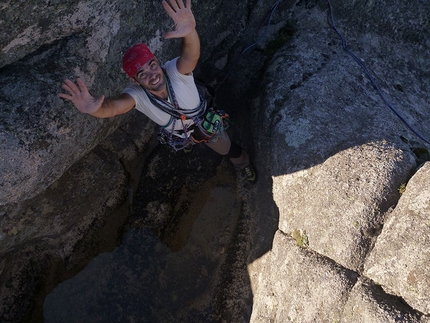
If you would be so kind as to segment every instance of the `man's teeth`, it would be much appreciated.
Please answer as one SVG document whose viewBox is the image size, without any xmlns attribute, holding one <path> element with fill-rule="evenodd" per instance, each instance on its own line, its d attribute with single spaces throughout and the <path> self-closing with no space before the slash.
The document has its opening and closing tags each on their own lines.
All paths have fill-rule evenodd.
<svg viewBox="0 0 430 323">
<path fill-rule="evenodd" d="M 159 83 L 160 79 L 158 76 L 152 83 L 152 85 L 155 85 Z"/>
</svg>

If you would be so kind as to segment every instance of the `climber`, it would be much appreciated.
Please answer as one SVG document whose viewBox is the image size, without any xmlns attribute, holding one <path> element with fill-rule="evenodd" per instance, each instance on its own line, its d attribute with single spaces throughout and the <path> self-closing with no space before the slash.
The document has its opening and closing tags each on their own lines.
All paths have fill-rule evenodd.
<svg viewBox="0 0 430 323">
<path fill-rule="evenodd" d="M 160 142 L 167 143 L 177 150 L 202 142 L 219 154 L 228 157 L 235 166 L 243 172 L 249 182 L 254 183 L 256 179 L 256 174 L 250 162 L 248 153 L 237 144 L 231 141 L 224 129 L 222 119 L 226 116 L 207 106 L 206 95 L 196 86 L 192 72 L 196 66 L 200 55 L 200 43 L 194 16 L 191 10 L 191 0 L 186 0 L 186 5 L 180 0 L 169 0 L 170 4 L 163 0 L 162 4 L 164 9 L 175 24 L 175 31 L 165 32 L 164 39 L 178 38 L 182 39 L 180 56 L 162 65 L 150 50 L 146 44 L 138 44 L 131 47 L 123 57 L 123 68 L 131 82 L 119 97 L 106 99 L 103 95 L 96 99 L 90 94 L 86 85 L 79 77 L 75 83 L 67 79 L 62 86 L 68 93 L 59 93 L 60 97 L 72 102 L 79 111 L 100 118 L 108 118 L 123 114 L 135 108 L 146 115 L 160 126 Z"/>
</svg>

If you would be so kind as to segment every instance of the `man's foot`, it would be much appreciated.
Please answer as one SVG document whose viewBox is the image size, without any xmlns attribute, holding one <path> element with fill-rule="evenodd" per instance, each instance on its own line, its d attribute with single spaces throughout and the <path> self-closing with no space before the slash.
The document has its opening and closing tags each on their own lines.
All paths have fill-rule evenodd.
<svg viewBox="0 0 430 323">
<path fill-rule="evenodd" d="M 192 152 L 193 148 L 193 144 L 190 144 L 183 149 L 183 150 L 185 153 L 189 153 Z"/>
<path fill-rule="evenodd" d="M 242 170 L 245 174 L 246 178 L 247 179 L 249 183 L 254 184 L 256 182 L 257 178 L 256 172 L 251 164 L 250 164 Z"/>
</svg>

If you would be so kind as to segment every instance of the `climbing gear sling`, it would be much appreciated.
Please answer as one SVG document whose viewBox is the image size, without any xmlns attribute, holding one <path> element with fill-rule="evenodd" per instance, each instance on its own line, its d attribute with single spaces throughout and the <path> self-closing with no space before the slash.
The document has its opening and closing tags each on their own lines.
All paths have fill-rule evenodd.
<svg viewBox="0 0 430 323">
<path fill-rule="evenodd" d="M 200 103 L 195 109 L 181 109 L 178 103 L 169 78 L 164 69 L 163 70 L 166 80 L 166 84 L 170 102 L 161 99 L 151 93 L 142 87 L 153 105 L 171 116 L 169 122 L 165 125 L 159 127 L 159 139 L 160 143 L 164 144 L 168 143 L 176 151 L 184 149 L 190 145 L 203 142 L 207 142 L 213 139 L 223 131 L 228 128 L 228 121 L 229 115 L 223 111 L 216 109 L 214 97 L 214 92 L 211 93 L 211 89 L 202 82 L 196 79 L 196 85 L 199 95 Z M 182 130 L 174 130 L 178 121 L 182 122 Z M 194 123 L 187 127 L 183 121 L 192 119 Z"/>
</svg>

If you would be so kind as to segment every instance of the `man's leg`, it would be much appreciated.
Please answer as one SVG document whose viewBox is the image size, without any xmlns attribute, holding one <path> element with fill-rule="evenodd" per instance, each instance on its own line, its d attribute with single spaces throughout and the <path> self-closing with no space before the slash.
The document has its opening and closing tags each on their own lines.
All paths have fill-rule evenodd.
<svg viewBox="0 0 430 323">
<path fill-rule="evenodd" d="M 229 158 L 232 163 L 239 169 L 244 170 L 245 174 L 247 178 L 250 182 L 256 182 L 256 175 L 254 170 L 250 162 L 249 155 L 246 151 L 242 149 L 239 145 L 231 141 L 227 133 L 225 131 L 219 135 L 215 141 L 210 141 L 205 144 L 219 154 Z"/>
<path fill-rule="evenodd" d="M 222 134 L 218 135 L 214 141 L 210 141 L 205 144 L 219 154 L 229 158 L 232 163 L 238 168 L 242 169 L 250 164 L 249 157 L 248 153 L 242 149 L 239 145 L 231 141 L 227 133 L 223 130 Z"/>
</svg>

